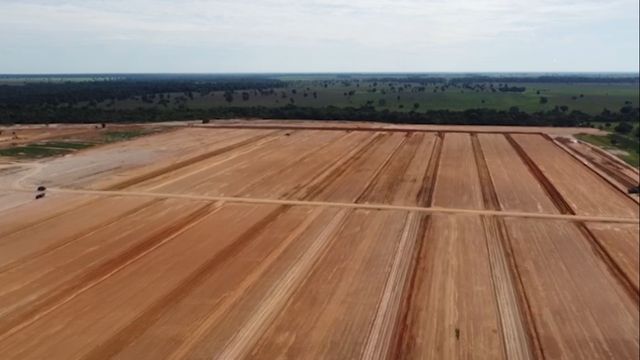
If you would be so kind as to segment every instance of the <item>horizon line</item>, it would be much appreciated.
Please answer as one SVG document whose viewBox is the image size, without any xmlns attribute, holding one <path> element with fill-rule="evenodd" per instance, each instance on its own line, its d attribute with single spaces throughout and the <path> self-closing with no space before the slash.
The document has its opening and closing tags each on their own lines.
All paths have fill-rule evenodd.
<svg viewBox="0 0 640 360">
<path fill-rule="evenodd" d="M 277 71 L 271 72 L 267 71 L 263 72 L 254 72 L 250 71 L 244 72 L 240 71 L 238 72 L 67 72 L 35 73 L 0 73 L 2 77 L 13 76 L 69 76 L 92 75 L 335 75 L 344 75 L 349 74 L 366 75 L 383 74 L 404 75 L 406 74 L 415 75 L 441 74 L 439 75 L 452 74 L 460 75 L 471 74 L 530 74 L 534 75 L 545 74 L 588 74 L 592 75 L 603 74 L 627 74 L 640 75 L 640 71 L 404 71 L 307 71 L 301 71 L 285 72 Z"/>
</svg>

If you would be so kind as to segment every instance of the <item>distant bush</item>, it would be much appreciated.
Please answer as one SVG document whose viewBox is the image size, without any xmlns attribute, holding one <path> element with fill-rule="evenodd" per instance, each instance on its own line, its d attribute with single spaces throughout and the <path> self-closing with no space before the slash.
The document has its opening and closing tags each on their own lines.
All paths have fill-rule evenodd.
<svg viewBox="0 0 640 360">
<path fill-rule="evenodd" d="M 500 92 L 522 92 L 526 91 L 526 87 L 522 87 L 512 86 L 510 87 L 506 85 L 503 86 L 498 88 Z"/>
<path fill-rule="evenodd" d="M 627 122 L 620 122 L 614 129 L 617 133 L 626 134 L 630 133 L 633 129 L 633 125 Z"/>
</svg>

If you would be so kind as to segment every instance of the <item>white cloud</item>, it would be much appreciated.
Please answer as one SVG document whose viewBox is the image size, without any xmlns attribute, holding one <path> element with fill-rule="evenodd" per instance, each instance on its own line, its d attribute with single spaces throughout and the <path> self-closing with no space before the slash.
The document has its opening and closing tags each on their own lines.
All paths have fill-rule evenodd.
<svg viewBox="0 0 640 360">
<path fill-rule="evenodd" d="M 113 0 L 109 1 L 87 0 L 48 1 L 40 0 L 0 0 L 0 45 L 12 45 L 44 38 L 56 43 L 72 45 L 98 43 L 113 47 L 125 43 L 155 44 L 164 46 L 216 48 L 231 47 L 293 48 L 318 49 L 349 47 L 367 49 L 371 51 L 396 51 L 417 54 L 453 49 L 458 53 L 460 48 L 479 43 L 495 46 L 517 39 L 538 38 L 549 35 L 549 29 L 564 29 L 571 32 L 572 27 L 587 26 L 624 19 L 638 22 L 638 0 L 616 0 L 612 1 L 584 0 L 553 1 L 549 0 L 355 0 L 349 1 L 327 0 L 302 0 L 298 1 L 270 0 L 257 1 L 247 0 L 190 0 L 180 1 L 158 0 Z M 637 38 L 637 32 L 629 36 Z"/>
<path fill-rule="evenodd" d="M 390 46 L 400 43 L 436 43 L 471 40 L 531 30 L 561 22 L 589 21 L 626 15 L 638 5 L 636 1 L 582 1 L 514 0 L 477 0 L 473 1 L 447 0 L 418 1 L 414 0 L 357 0 L 348 2 L 332 0 L 289 1 L 277 0 L 251 1 L 246 0 L 218 1 L 189 0 L 185 1 L 131 0 L 91 1 L 1 1 L 1 23 L 56 32 L 87 32 L 104 36 L 110 33 L 126 33 L 131 37 L 154 40 L 158 33 L 179 41 L 190 41 L 189 36 L 194 36 L 197 42 L 207 37 L 212 41 L 254 41 L 250 37 L 263 41 L 336 40 L 347 40 Z"/>
</svg>

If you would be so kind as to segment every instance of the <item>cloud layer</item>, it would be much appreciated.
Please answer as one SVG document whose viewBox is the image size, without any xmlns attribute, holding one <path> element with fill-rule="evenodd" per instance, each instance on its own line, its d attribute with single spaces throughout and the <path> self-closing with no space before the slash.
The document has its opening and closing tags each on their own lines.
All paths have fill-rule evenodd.
<svg viewBox="0 0 640 360">
<path fill-rule="evenodd" d="M 638 0 L 597 1 L 593 0 L 552 1 L 548 0 L 426 0 L 353 0 L 348 2 L 333 0 L 300 0 L 295 2 L 280 0 L 206 0 L 136 0 L 86 1 L 0 0 L 0 46 L 8 52 L 0 58 L 0 72 L 49 72 L 166 71 L 215 72 L 312 71 L 638 71 Z"/>
</svg>

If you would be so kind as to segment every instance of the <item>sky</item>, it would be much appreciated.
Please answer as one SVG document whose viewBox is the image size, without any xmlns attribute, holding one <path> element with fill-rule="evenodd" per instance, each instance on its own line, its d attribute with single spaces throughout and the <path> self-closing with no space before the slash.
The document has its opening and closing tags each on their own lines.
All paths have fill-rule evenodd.
<svg viewBox="0 0 640 360">
<path fill-rule="evenodd" d="M 373 72 L 639 72 L 639 0 L 297 0 L 49 0 L 0 0 L 0 73 L 154 73 Z"/>
</svg>

